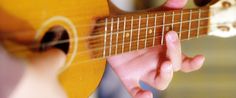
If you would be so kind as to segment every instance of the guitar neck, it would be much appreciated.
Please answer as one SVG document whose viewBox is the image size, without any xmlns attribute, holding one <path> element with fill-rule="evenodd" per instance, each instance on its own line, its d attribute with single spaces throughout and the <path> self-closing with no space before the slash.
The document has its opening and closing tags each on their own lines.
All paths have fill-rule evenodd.
<svg viewBox="0 0 236 98">
<path fill-rule="evenodd" d="M 207 35 L 209 23 L 209 7 L 203 7 L 205 8 L 189 9 L 169 11 L 155 12 L 142 13 L 138 13 L 116 16 L 108 17 L 98 20 L 94 32 L 90 35 L 94 37 L 88 41 L 90 41 L 89 48 L 95 51 L 93 51 L 94 58 L 97 58 L 110 56 L 124 53 L 134 51 L 165 44 L 165 35 L 168 31 L 172 31 L 172 30 L 177 32 L 180 40 L 188 40 L 194 38 L 198 38 L 201 36 Z"/>
</svg>

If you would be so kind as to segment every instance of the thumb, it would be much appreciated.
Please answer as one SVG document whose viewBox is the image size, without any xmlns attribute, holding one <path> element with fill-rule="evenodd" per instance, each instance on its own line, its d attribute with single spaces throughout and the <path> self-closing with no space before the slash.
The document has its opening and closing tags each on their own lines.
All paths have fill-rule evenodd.
<svg viewBox="0 0 236 98">
<path fill-rule="evenodd" d="M 45 52 L 35 53 L 29 58 L 30 67 L 34 67 L 32 68 L 42 74 L 43 73 L 47 75 L 47 74 L 56 75 L 57 75 L 61 67 L 63 67 L 64 64 L 66 60 L 66 55 L 63 53 L 64 52 L 58 49 L 50 49 L 46 51 Z"/>
<path fill-rule="evenodd" d="M 61 87 L 57 79 L 58 72 L 60 68 L 64 65 L 65 61 L 65 55 L 62 51 L 55 49 L 51 49 L 41 53 L 35 53 L 31 55 L 27 61 L 27 68 L 25 73 L 18 85 L 10 97 L 11 98 L 66 98 L 66 94 L 65 93 Z M 36 92 L 32 91 L 35 90 Z"/>
</svg>

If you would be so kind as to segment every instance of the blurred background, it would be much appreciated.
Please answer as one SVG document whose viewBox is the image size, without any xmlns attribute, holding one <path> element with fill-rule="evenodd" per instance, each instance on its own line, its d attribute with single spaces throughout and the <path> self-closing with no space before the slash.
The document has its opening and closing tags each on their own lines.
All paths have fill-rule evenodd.
<svg viewBox="0 0 236 98">
<path fill-rule="evenodd" d="M 182 42 L 182 51 L 190 56 L 193 56 L 197 54 L 202 54 L 206 56 L 206 61 L 203 67 L 198 71 L 186 74 L 187 73 L 178 72 L 174 74 L 174 77 L 170 85 L 167 90 L 163 91 L 157 91 L 151 88 L 144 84 L 141 85 L 147 89 L 151 89 L 156 97 L 153 98 L 213 98 L 236 98 L 236 58 L 233 56 L 236 56 L 236 37 L 226 39 L 208 36 L 209 37 L 205 37 Z M 90 98 L 131 98 L 130 96 L 124 88 L 115 74 L 108 65 L 106 72 L 102 81 L 96 92 Z M 144 9 L 152 7 L 157 7 L 163 4 L 167 0 L 112 0 L 113 4 L 114 3 L 120 8 L 127 11 L 132 11 L 138 9 Z M 189 0 L 188 7 L 195 7 L 191 0 Z"/>
</svg>

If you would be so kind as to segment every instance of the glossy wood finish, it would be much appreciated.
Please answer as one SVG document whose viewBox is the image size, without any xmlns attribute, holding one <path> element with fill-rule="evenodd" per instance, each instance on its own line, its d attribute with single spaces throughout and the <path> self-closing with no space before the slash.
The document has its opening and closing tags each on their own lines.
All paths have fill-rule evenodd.
<svg viewBox="0 0 236 98">
<path fill-rule="evenodd" d="M 27 57 L 33 53 L 27 46 L 34 44 L 38 44 L 47 30 L 54 26 L 59 25 L 64 27 L 69 33 L 70 39 L 80 39 L 89 36 L 91 32 L 96 19 L 100 17 L 108 16 L 109 12 L 108 5 L 106 0 L 99 0 L 99 2 L 95 0 L 10 0 L 0 0 L 0 36 L 1 42 L 6 48 L 11 49 L 16 46 L 24 49 L 28 49 L 28 51 L 21 52 L 18 56 L 23 57 Z M 79 53 L 88 49 L 88 44 L 85 39 L 84 41 L 73 41 L 70 43 L 69 52 L 67 56 L 67 62 L 61 72 L 59 78 L 60 81 L 70 98 L 87 98 L 96 88 L 99 83 L 104 71 L 106 60 L 104 59 L 90 61 L 92 53 L 86 53 L 82 55 L 78 55 Z"/>
<path fill-rule="evenodd" d="M 104 59 L 108 56 L 119 54 L 127 52 L 164 44 L 163 37 L 167 31 L 173 30 L 181 32 L 186 31 L 189 33 L 181 33 L 184 35 L 179 35 L 181 39 L 189 39 L 194 37 L 198 37 L 202 35 L 206 35 L 208 30 L 208 19 L 200 21 L 191 21 L 194 19 L 199 19 L 199 13 L 195 13 L 198 9 L 183 10 L 183 13 L 188 13 L 192 12 L 192 14 L 185 14 L 181 19 L 181 11 L 174 11 L 175 15 L 173 15 L 173 11 L 155 13 L 153 9 L 150 13 L 144 12 L 130 13 L 126 14 L 113 6 L 110 6 L 110 12 L 109 9 L 107 0 L 100 0 L 99 2 L 95 0 L 69 0 L 65 1 L 59 0 L 42 0 L 38 1 L 26 0 L 0 0 L 0 38 L 1 42 L 11 53 L 23 58 L 27 57 L 35 52 L 30 46 L 33 45 L 39 45 L 42 38 L 48 30 L 55 26 L 61 26 L 65 28 L 69 34 L 70 42 L 69 51 L 67 55 L 67 61 L 60 73 L 59 79 L 70 98 L 87 98 L 99 83 L 104 71 L 106 60 Z M 209 18 L 209 10 L 200 13 L 201 18 Z M 18 49 L 25 50 L 22 52 L 12 52 L 11 49 Z M 137 34 L 138 32 L 133 29 L 145 28 L 140 31 L 139 39 Z M 111 34 L 112 33 L 126 30 L 130 32 L 118 34 L 119 33 Z M 192 30 L 190 29 L 194 27 L 205 27 L 200 29 L 198 35 L 198 29 Z M 151 28 L 155 25 L 166 25 L 159 28 Z M 102 36 L 97 39 L 89 39 L 93 37 L 102 34 Z M 149 17 L 155 17 L 155 15 L 161 15 L 161 17 L 155 19 Z M 93 49 L 97 49 L 102 48 L 98 51 L 93 51 Z M 109 14 L 112 10 L 116 13 Z M 139 21 L 139 15 L 143 20 Z M 108 47 L 112 45 L 118 47 Z M 120 25 L 118 26 L 118 17 Z M 190 21 L 186 23 L 182 21 Z M 161 39 L 156 37 L 161 36 Z M 122 45 L 117 45 L 118 42 Z M 103 34 L 107 32 L 106 36 Z M 120 27 L 118 31 L 117 27 Z M 183 23 L 178 23 L 180 21 Z M 173 16 L 175 16 L 173 20 Z M 129 21 L 134 20 L 136 21 Z"/>
<path fill-rule="evenodd" d="M 100 58 L 120 54 L 128 52 L 134 51 L 165 44 L 165 34 L 169 31 L 177 31 L 178 34 L 181 40 L 188 40 L 194 38 L 198 38 L 202 36 L 207 35 L 209 23 L 209 11 L 210 11 L 209 7 L 201 7 L 203 8 L 189 9 L 179 10 L 167 11 L 139 12 L 130 14 L 126 14 L 114 16 L 107 17 L 99 19 L 89 41 L 89 46 L 91 50 L 94 54 L 94 58 Z"/>
</svg>

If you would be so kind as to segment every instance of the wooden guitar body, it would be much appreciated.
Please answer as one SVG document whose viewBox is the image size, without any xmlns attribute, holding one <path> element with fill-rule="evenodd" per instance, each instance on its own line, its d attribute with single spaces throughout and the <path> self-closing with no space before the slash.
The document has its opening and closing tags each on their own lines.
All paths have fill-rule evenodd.
<svg viewBox="0 0 236 98">
<path fill-rule="evenodd" d="M 157 11 L 157 9 L 126 14 L 112 5 L 109 6 L 109 1 L 105 0 L 0 0 L 0 44 L 4 46 L 10 53 L 18 57 L 23 58 L 34 56 L 34 52 L 39 52 L 54 47 L 58 48 L 64 51 L 67 55 L 65 66 L 62 67 L 58 77 L 69 98 L 87 98 L 97 87 L 102 77 L 105 67 L 106 61 L 106 57 L 121 54 L 127 52 L 134 51 L 165 44 L 164 37 L 168 31 L 173 30 L 177 32 L 180 40 L 188 40 L 192 38 L 198 38 L 205 35 L 212 35 L 222 37 L 230 37 L 236 35 L 236 18 L 235 16 L 236 4 L 235 0 L 213 0 L 209 3 L 215 5 L 211 6 L 202 7 L 195 9 L 188 9 L 168 11 Z M 222 18 L 223 15 L 227 18 Z"/>
<path fill-rule="evenodd" d="M 0 38 L 5 39 L 0 42 L 7 48 L 11 49 L 12 47 L 25 48 L 29 50 L 22 53 L 12 53 L 20 57 L 26 57 L 32 54 L 30 49 L 28 49 L 27 44 L 39 44 L 47 31 L 56 26 L 60 26 L 66 29 L 68 33 L 69 39 L 74 40 L 69 43 L 69 48 L 67 52 L 67 61 L 59 76 L 59 79 L 63 87 L 67 94 L 71 98 L 86 98 L 95 90 L 99 83 L 103 74 L 105 68 L 106 60 L 102 59 L 90 61 L 92 54 L 89 52 L 82 53 L 79 55 L 79 51 L 83 51 L 88 50 L 88 43 L 85 41 L 79 41 L 79 39 L 84 37 L 89 36 L 93 29 L 93 25 L 96 19 L 100 17 L 108 16 L 109 12 L 107 0 L 49 0 L 0 0 Z M 9 36 L 6 38 L 1 38 L 5 36 Z M 26 47 L 22 45 L 26 45 Z"/>
</svg>

